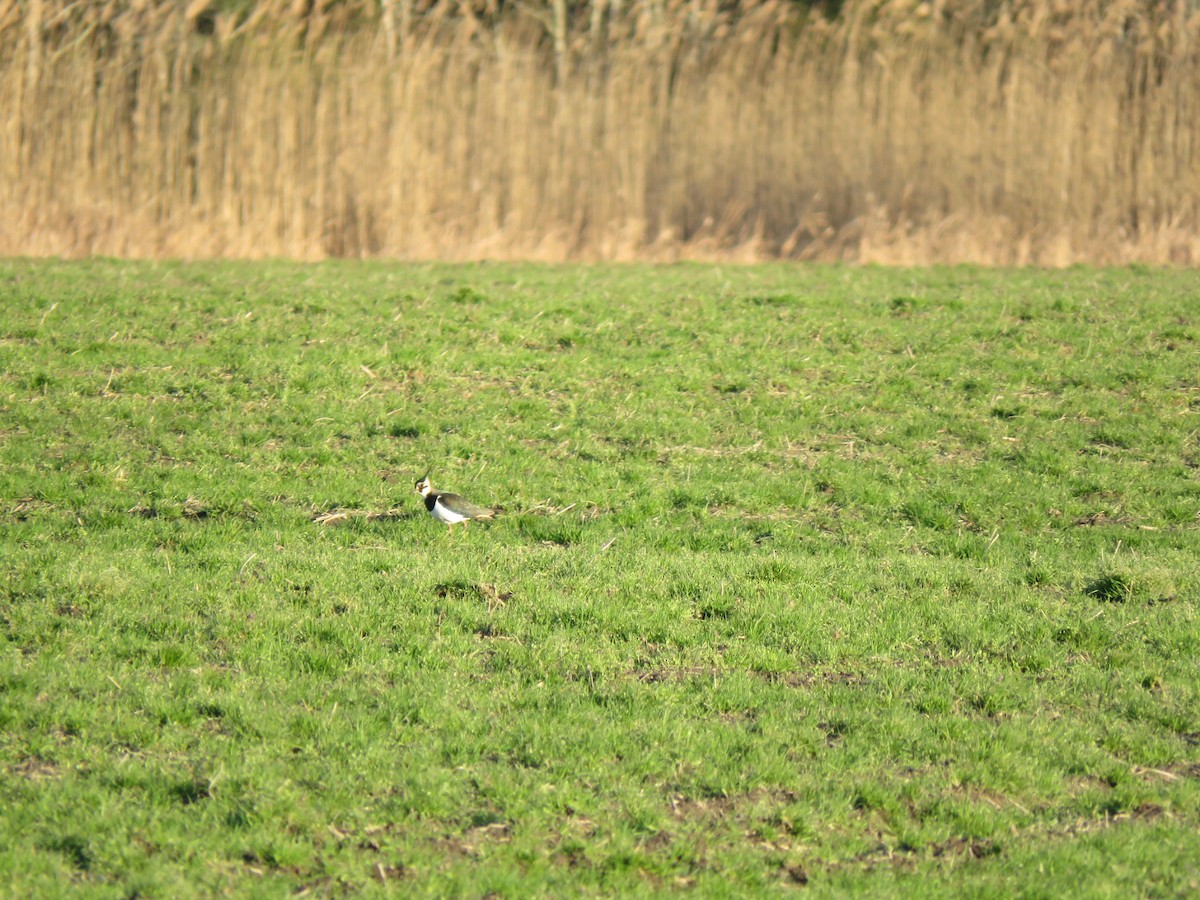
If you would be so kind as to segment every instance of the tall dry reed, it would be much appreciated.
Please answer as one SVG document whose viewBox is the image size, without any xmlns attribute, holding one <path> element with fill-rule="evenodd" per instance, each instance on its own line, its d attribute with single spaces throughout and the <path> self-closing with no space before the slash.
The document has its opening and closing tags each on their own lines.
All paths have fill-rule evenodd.
<svg viewBox="0 0 1200 900">
<path fill-rule="evenodd" d="M 848 0 L 833 20 L 781 0 L 723 4 L 708 0 L 482 5 L 395 0 L 373 4 L 261 1 L 235 12 L 171 0 L 0 1 L 0 253 L 60 255 L 611 259 L 699 257 L 754 259 L 773 256 L 894 262 L 1200 262 L 1200 16 L 1183 1 L 1152 6 L 1133 0 L 935 0 Z"/>
</svg>

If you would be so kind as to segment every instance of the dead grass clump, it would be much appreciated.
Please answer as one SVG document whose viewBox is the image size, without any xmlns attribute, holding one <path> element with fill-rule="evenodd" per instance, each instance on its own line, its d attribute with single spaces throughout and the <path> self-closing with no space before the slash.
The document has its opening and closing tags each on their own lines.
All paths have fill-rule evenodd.
<svg viewBox="0 0 1200 900">
<path fill-rule="evenodd" d="M 399 520 L 412 518 L 413 514 L 410 510 L 396 509 L 391 509 L 384 511 L 337 507 L 336 508 L 313 514 L 311 519 L 315 524 L 323 526 L 337 526 L 358 519 L 366 521 L 387 520 Z"/>
</svg>

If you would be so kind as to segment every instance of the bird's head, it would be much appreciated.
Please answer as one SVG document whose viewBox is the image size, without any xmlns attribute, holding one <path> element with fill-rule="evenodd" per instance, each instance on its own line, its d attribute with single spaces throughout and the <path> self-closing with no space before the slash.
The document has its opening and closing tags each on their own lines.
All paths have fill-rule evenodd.
<svg viewBox="0 0 1200 900">
<path fill-rule="evenodd" d="M 415 483 L 414 490 L 416 492 L 426 496 L 433 490 L 429 478 L 429 472 L 427 471 L 425 475 Z"/>
</svg>

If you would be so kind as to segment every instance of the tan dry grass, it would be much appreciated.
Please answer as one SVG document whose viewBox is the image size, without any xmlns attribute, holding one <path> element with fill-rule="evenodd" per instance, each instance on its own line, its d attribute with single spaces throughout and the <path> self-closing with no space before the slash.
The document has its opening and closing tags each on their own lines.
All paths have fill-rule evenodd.
<svg viewBox="0 0 1200 900">
<path fill-rule="evenodd" d="M 850 0 L 833 22 L 775 0 L 722 9 L 702 1 L 592 6 L 429 7 L 403 0 L 370 7 L 292 4 L 263 0 L 240 14 L 211 12 L 205 3 L 0 2 L 0 95 L 7 113 L 0 131 L 0 254 L 145 256 L 665 259 L 790 257 L 916 264 L 967 261 L 999 264 L 1200 260 L 1200 15 L 1181 2 L 1152 10 L 1134 0 L 1018 0 L 989 15 L 981 1 Z"/>
</svg>

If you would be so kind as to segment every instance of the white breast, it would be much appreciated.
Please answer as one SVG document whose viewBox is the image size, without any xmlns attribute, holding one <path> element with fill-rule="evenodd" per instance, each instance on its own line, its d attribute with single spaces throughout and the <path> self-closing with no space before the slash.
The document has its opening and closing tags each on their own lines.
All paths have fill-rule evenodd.
<svg viewBox="0 0 1200 900">
<path fill-rule="evenodd" d="M 440 499 L 436 500 L 430 514 L 438 521 L 444 524 L 450 525 L 459 523 L 464 521 L 468 518 L 452 511 L 443 504 Z"/>
</svg>

